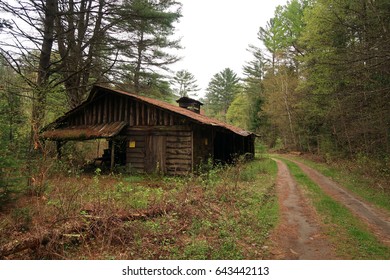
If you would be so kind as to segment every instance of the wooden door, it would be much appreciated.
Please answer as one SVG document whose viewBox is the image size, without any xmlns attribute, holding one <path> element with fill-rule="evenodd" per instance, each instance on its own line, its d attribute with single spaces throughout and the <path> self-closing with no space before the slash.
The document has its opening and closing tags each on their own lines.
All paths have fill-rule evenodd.
<svg viewBox="0 0 390 280">
<path fill-rule="evenodd" d="M 156 172 L 160 173 L 166 173 L 166 136 L 156 135 L 151 135 L 146 137 L 146 144 L 145 167 L 145 171 L 148 173 L 152 173 Z"/>
</svg>

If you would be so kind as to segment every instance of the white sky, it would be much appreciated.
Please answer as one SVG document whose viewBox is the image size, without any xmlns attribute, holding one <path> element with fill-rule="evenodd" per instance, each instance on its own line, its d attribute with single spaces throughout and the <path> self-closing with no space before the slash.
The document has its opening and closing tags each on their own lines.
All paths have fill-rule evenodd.
<svg viewBox="0 0 390 280">
<path fill-rule="evenodd" d="M 183 4 L 182 11 L 182 17 L 177 26 L 177 35 L 182 37 L 181 45 L 185 48 L 178 54 L 184 58 L 170 68 L 174 71 L 185 69 L 192 73 L 196 78 L 201 89 L 198 95 L 203 96 L 210 80 L 213 75 L 228 67 L 230 68 L 241 77 L 242 69 L 244 63 L 252 59 L 252 55 L 246 50 L 249 44 L 253 44 L 259 46 L 260 42 L 257 38 L 257 34 L 260 27 L 265 27 L 268 20 L 273 17 L 276 6 L 286 4 L 288 0 L 178 0 Z"/>
</svg>

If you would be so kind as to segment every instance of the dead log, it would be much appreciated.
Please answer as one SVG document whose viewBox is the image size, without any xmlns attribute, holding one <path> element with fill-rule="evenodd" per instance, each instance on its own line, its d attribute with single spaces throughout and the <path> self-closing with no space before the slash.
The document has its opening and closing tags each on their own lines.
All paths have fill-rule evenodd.
<svg viewBox="0 0 390 280">
<path fill-rule="evenodd" d="M 79 224 L 73 223 L 66 223 L 63 227 L 51 230 L 46 230 L 36 235 L 32 235 L 26 236 L 18 240 L 12 241 L 0 247 L 0 259 L 3 259 L 8 256 L 23 251 L 27 249 L 35 249 L 42 245 L 46 245 L 48 243 L 56 237 L 66 234 L 70 234 L 76 230 L 80 230 L 83 228 Z"/>
</svg>

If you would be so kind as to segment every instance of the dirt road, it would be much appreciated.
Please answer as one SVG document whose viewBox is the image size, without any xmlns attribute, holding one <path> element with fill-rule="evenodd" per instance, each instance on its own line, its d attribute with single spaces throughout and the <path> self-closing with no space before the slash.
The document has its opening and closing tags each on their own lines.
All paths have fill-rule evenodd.
<svg viewBox="0 0 390 280">
<path fill-rule="evenodd" d="M 343 188 L 333 181 L 312 168 L 300 162 L 292 160 L 293 162 L 297 164 L 308 177 L 325 191 L 330 196 L 334 199 L 348 208 L 356 216 L 365 222 L 376 236 L 385 244 L 390 245 L 390 214 L 364 201 L 360 198 Z"/>
<path fill-rule="evenodd" d="M 298 188 L 288 169 L 287 165 L 280 160 L 274 159 L 277 163 L 278 167 L 278 175 L 276 185 L 276 189 L 279 201 L 281 216 L 279 224 L 271 236 L 272 244 L 271 252 L 273 252 L 272 258 L 279 259 L 333 259 L 337 258 L 330 242 L 322 232 L 322 226 L 320 220 L 304 195 L 301 188 Z M 307 176 L 335 200 L 347 207 L 354 215 L 366 223 L 370 229 L 378 238 L 383 243 L 390 246 L 390 213 L 380 209 L 364 201 L 319 172 L 298 161 L 287 158 L 297 164 Z"/>
<path fill-rule="evenodd" d="M 315 212 L 297 186 L 284 162 L 275 159 L 278 166 L 278 176 L 276 184 L 276 189 L 279 201 L 281 215 L 281 219 L 278 226 L 274 231 L 271 236 L 272 243 L 270 252 L 273 252 L 271 258 L 278 259 L 335 259 L 335 254 L 330 243 L 322 233 L 322 226 Z"/>
</svg>

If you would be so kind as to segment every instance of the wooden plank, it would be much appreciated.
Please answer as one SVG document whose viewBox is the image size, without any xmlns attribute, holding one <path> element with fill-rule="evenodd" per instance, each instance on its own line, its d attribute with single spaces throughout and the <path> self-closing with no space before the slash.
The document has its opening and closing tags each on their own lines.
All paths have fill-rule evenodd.
<svg viewBox="0 0 390 280">
<path fill-rule="evenodd" d="M 103 123 L 107 123 L 108 119 L 107 118 L 108 104 L 107 99 L 107 95 L 104 99 L 104 103 L 103 118 Z"/>
<path fill-rule="evenodd" d="M 143 164 L 145 160 L 144 158 L 137 158 L 133 157 L 129 159 L 128 162 L 133 164 L 134 163 L 141 163 Z"/>
<path fill-rule="evenodd" d="M 140 120 L 139 125 L 145 125 L 145 107 L 143 103 L 141 103 L 140 106 L 140 117 L 139 115 Z"/>
<path fill-rule="evenodd" d="M 164 131 L 171 132 L 170 136 L 171 135 L 173 136 L 178 135 L 182 135 L 191 136 L 191 128 L 188 126 L 177 125 L 175 126 L 141 126 L 135 125 L 137 126 L 132 126 L 128 128 L 128 132 L 130 133 L 133 131 Z M 180 133 L 179 133 L 177 132 L 185 132 L 188 134 Z M 174 134 L 176 133 L 178 133 L 178 134 Z"/>
<path fill-rule="evenodd" d="M 102 100 L 100 100 L 97 105 L 97 124 L 100 124 L 102 120 L 101 116 L 102 106 L 103 103 L 100 101 Z"/>
<path fill-rule="evenodd" d="M 141 163 L 127 163 L 129 164 L 131 168 L 138 169 L 140 170 L 138 171 L 144 171 L 144 164 L 143 162 Z"/>
<path fill-rule="evenodd" d="M 175 136 L 171 135 L 173 136 L 168 136 L 167 138 L 167 142 L 174 142 L 191 141 L 192 137 L 190 136 L 183 136 L 173 135 Z"/>
<path fill-rule="evenodd" d="M 166 148 L 165 141 L 165 136 L 153 136 L 155 135 L 146 137 L 145 158 L 145 171 L 149 173 L 153 172 L 158 171 L 165 173 L 166 167 L 166 156 L 165 152 Z"/>
<path fill-rule="evenodd" d="M 133 109 L 133 101 L 129 99 L 128 102 L 128 112 L 127 119 L 128 121 L 130 126 L 134 126 L 134 122 Z"/>
<path fill-rule="evenodd" d="M 106 118 L 108 123 L 111 122 L 111 115 L 110 117 L 111 111 L 111 106 L 112 108 L 111 103 L 112 99 L 111 98 L 107 98 L 107 114 Z"/>
<path fill-rule="evenodd" d="M 144 159 L 145 157 L 145 153 L 143 152 L 128 152 L 130 153 L 126 153 L 126 155 L 128 159 L 128 161 L 131 161 L 131 159 L 136 158 L 140 158 Z"/>
<path fill-rule="evenodd" d="M 191 150 L 190 148 L 184 149 L 179 149 L 167 148 L 166 152 L 168 156 L 169 155 L 191 155 Z"/>
<path fill-rule="evenodd" d="M 140 106 L 139 102 L 136 102 L 135 107 L 135 125 L 138 126 L 140 125 Z"/>
<path fill-rule="evenodd" d="M 187 165 L 191 166 L 191 159 L 167 159 L 166 161 L 168 166 L 169 165 L 174 165 L 183 166 Z"/>
<path fill-rule="evenodd" d="M 192 157 L 191 153 L 190 155 L 186 154 L 188 155 L 174 155 L 170 154 L 172 155 L 167 155 L 167 160 L 184 160 L 191 161 Z"/>
<path fill-rule="evenodd" d="M 145 111 L 145 121 L 144 125 L 151 125 L 151 118 L 150 114 L 151 114 L 150 106 L 146 106 Z"/>
<path fill-rule="evenodd" d="M 144 148 L 146 146 L 146 142 L 144 141 L 136 141 L 135 146 L 135 148 L 129 148 L 131 147 L 127 148 L 131 150 L 139 148 Z"/>
<path fill-rule="evenodd" d="M 117 100 L 115 108 L 115 121 L 120 121 L 122 116 L 122 106 L 123 108 L 122 101 L 122 97 L 119 96 L 115 99 Z"/>
<path fill-rule="evenodd" d="M 114 141 L 112 141 L 111 152 L 111 158 L 110 165 L 110 169 L 113 170 L 115 162 L 114 163 L 115 155 L 115 146 Z"/>
<path fill-rule="evenodd" d="M 128 98 L 123 98 L 123 120 L 127 122 L 129 125 L 130 123 L 130 119 L 128 115 L 129 115 L 129 102 Z"/>
<path fill-rule="evenodd" d="M 132 134 L 131 136 L 127 137 L 127 140 L 130 141 L 132 140 L 140 142 L 145 142 L 145 134 Z"/>
<path fill-rule="evenodd" d="M 92 124 L 96 124 L 97 123 L 96 120 L 96 116 L 97 104 L 96 101 L 92 107 L 92 118 L 91 120 Z"/>
<path fill-rule="evenodd" d="M 189 141 L 185 142 L 182 142 L 168 143 L 166 145 L 167 148 L 191 148 L 191 142 Z"/>
</svg>

